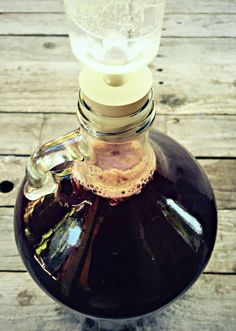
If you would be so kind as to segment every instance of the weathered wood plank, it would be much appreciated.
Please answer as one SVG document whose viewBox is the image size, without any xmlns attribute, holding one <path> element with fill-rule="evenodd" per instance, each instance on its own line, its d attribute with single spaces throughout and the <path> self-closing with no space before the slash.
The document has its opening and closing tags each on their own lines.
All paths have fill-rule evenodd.
<svg viewBox="0 0 236 331">
<path fill-rule="evenodd" d="M 218 233 L 215 247 L 210 261 L 205 270 L 205 272 L 215 272 L 222 273 L 224 272 L 228 273 L 232 272 L 232 273 L 236 272 L 236 209 L 232 210 L 219 210 L 218 217 L 219 218 Z M 19 270 L 23 271 L 25 268 L 18 254 L 14 238 L 13 223 L 13 208 L 0 208 L 0 244 L 1 248 L 0 253 L 0 270 L 19 271 Z"/>
<path fill-rule="evenodd" d="M 167 127 L 167 134 L 181 142 L 184 146 L 196 156 L 215 157 L 225 156 L 226 157 L 230 157 L 234 156 L 234 149 L 236 138 L 235 124 L 236 117 L 232 116 L 201 116 L 203 115 L 195 116 L 186 116 L 166 116 L 167 120 L 166 129 Z"/>
<path fill-rule="evenodd" d="M 168 0 L 166 6 L 166 12 L 173 13 L 222 13 L 236 13 L 235 2 L 231 0 L 226 0 L 223 2 L 220 0 L 210 0 L 212 1 L 200 0 L 194 2 L 194 6 L 189 0 L 182 0 L 178 1 L 174 0 Z M 0 7 L 0 12 L 64 12 L 63 0 L 23 0 L 19 1 L 11 0 L 1 0 Z"/>
<path fill-rule="evenodd" d="M 75 62 L 77 61 L 72 52 L 70 46 L 68 37 L 44 37 L 36 36 L 38 37 L 20 36 L 0 36 L 0 62 L 10 62 L 14 61 L 21 62 L 27 61 L 56 62 Z M 225 43 L 228 45 L 228 42 Z M 232 48 L 234 47 L 232 44 Z M 230 50 L 227 51 L 231 52 Z"/>
<path fill-rule="evenodd" d="M 64 12 L 63 0 L 39 0 L 41 1 L 35 0 L 22 0 L 18 1 L 12 0 L 1 0 L 0 5 L 0 12 L 53 12 Z"/>
<path fill-rule="evenodd" d="M 163 37 L 236 37 L 236 32 L 235 28 L 236 18 L 235 14 L 214 14 L 166 14 L 164 19 L 163 30 Z M 38 34 L 49 35 L 54 34 L 52 35 L 68 34 L 68 28 L 66 22 L 66 18 L 64 13 L 4 13 L 1 15 L 0 26 L 1 35 Z"/>
<path fill-rule="evenodd" d="M 234 13 L 236 12 L 235 3 L 233 0 L 223 0 L 225 1 L 217 0 L 209 0 L 211 1 L 202 0 L 194 1 L 194 2 L 187 0 L 178 0 L 180 1 L 172 0 L 166 0 L 166 12 L 173 13 Z"/>
<path fill-rule="evenodd" d="M 25 267 L 19 255 L 16 245 L 14 235 L 14 225 L 13 227 L 14 212 L 13 208 L 0 208 L 0 243 L 1 247 L 0 254 L 0 271 L 5 270 L 14 271 L 25 270 Z"/>
<path fill-rule="evenodd" d="M 12 117 L 6 116 L 4 114 L 0 114 L 0 130 L 1 142 L 0 153 L 9 154 L 15 153 L 22 154 L 28 153 L 30 151 L 32 152 L 39 143 L 41 131 L 43 124 L 43 119 L 44 115 L 40 114 L 35 115 L 27 114 L 27 120 L 25 115 L 13 114 L 12 113 Z"/>
<path fill-rule="evenodd" d="M 0 191 L 0 206 L 13 206 L 15 203 L 16 197 L 22 180 L 24 179 L 26 165 L 28 158 L 28 157 L 3 156 L 0 156 L 0 183 L 7 181 L 11 182 L 14 186 L 12 190 L 13 191 L 5 192 L 6 193 Z M 0 213 L 1 215 L 1 210 Z"/>
<path fill-rule="evenodd" d="M 212 159 L 214 160 L 198 160 L 208 176 L 211 183 L 213 187 L 216 198 L 217 204 L 218 209 L 229 209 L 236 208 L 236 160 L 218 160 Z"/>
<path fill-rule="evenodd" d="M 209 38 L 182 38 L 181 41 L 177 38 L 170 38 L 162 38 L 158 57 L 153 63 L 157 66 L 164 66 L 172 64 L 236 64 L 236 59 L 235 55 L 236 51 L 236 44 L 234 38 L 227 39 Z M 27 61 L 46 62 L 77 62 L 71 50 L 68 37 L 52 37 L 48 36 L 44 37 L 15 36 L 0 36 L 0 62 L 10 62 L 14 61 L 21 62 Z"/>
<path fill-rule="evenodd" d="M 236 35 L 235 24 L 236 26 L 236 16 L 234 15 L 214 14 L 196 14 L 192 15 L 186 14 L 181 14 L 165 15 L 163 27 L 164 27 L 163 33 L 163 37 L 168 37 L 172 36 L 177 37 L 213 37 L 235 37 Z M 194 5 L 191 3 L 192 7 Z"/>
<path fill-rule="evenodd" d="M 234 38 L 221 38 L 219 41 L 219 38 L 202 38 L 198 37 L 194 38 L 180 38 L 182 39 L 167 37 L 169 38 L 162 38 L 158 57 L 154 63 L 161 65 L 180 64 L 229 64 L 235 64 L 236 60 L 235 54 L 236 52 L 236 44 Z"/>
<path fill-rule="evenodd" d="M 216 64 L 208 65 L 176 64 L 163 66 L 163 72 L 158 72 L 158 58 L 152 65 L 153 71 L 153 87 L 157 101 L 160 105 L 157 110 L 162 113 L 197 114 L 234 114 L 236 89 L 236 81 L 232 73 L 236 72 L 234 65 L 218 65 Z"/>
<path fill-rule="evenodd" d="M 236 209 L 236 160 L 219 160 L 199 160 L 200 164 L 202 165 L 208 176 L 210 180 L 214 190 L 216 196 L 217 204 L 218 209 Z M 27 157 L 5 156 L 0 156 L 0 182 L 5 181 L 9 181 L 13 183 L 14 187 L 12 191 L 5 193 L 0 192 L 0 206 L 13 206 L 15 202 L 16 196 L 21 182 L 24 176 Z"/>
<path fill-rule="evenodd" d="M 218 210 L 218 226 L 217 237 L 215 247 L 211 258 L 205 270 L 207 272 L 229 272 L 236 273 L 236 210 Z"/>
<path fill-rule="evenodd" d="M 195 285 L 180 299 L 175 303 L 157 315 L 157 330 L 174 331 L 199 331 L 206 330 L 211 331 L 220 330 L 222 331 L 235 330 L 236 316 L 235 318 L 236 301 L 234 300 L 236 293 L 236 284 L 235 280 L 236 276 L 226 275 L 202 275 Z M 0 278 L 1 301 L 0 312 L 1 323 L 0 326 L 0 331 L 11 330 L 18 331 L 27 330 L 34 331 L 43 330 L 52 331 L 59 330 L 61 331 L 74 330 L 82 331 L 77 319 L 54 302 L 40 290 L 27 273 L 1 273 Z"/>
<path fill-rule="evenodd" d="M 171 64 L 168 62 L 159 61 L 157 57 L 151 66 L 153 74 L 153 85 L 154 93 L 158 104 L 158 112 L 162 114 L 236 114 L 236 80 L 234 74 L 236 71 L 236 64 L 227 65 L 211 64 L 191 64 L 183 63 Z M 78 94 L 78 77 L 81 66 L 78 62 L 18 62 L 13 62 L 5 63 L 0 66 L 0 88 L 1 92 L 0 111 L 5 112 L 71 112 L 75 111 Z"/>
<path fill-rule="evenodd" d="M 165 131 L 165 127 L 168 134 L 173 137 L 185 146 L 193 154 L 198 157 L 236 157 L 236 152 L 235 138 L 236 134 L 235 128 L 236 116 L 203 116 L 181 115 L 177 116 L 167 115 L 159 115 L 157 123 L 160 130 Z M 54 139 L 61 135 L 74 129 L 78 126 L 76 116 L 69 114 L 18 114 L 0 113 L 0 137 L 1 139 L 0 154 L 29 154 L 39 145 L 49 140 Z"/>
<path fill-rule="evenodd" d="M 68 30 L 67 25 L 65 14 L 63 13 L 47 14 L 49 13 L 1 13 L 0 27 L 1 35 L 15 34 L 19 35 L 20 34 L 26 35 L 33 34 L 43 34 L 48 35 L 53 34 L 57 35 L 64 34 L 68 34 Z"/>
<path fill-rule="evenodd" d="M 71 112 L 75 111 L 78 97 L 78 76 L 81 66 L 79 63 L 57 63 L 43 63 L 39 64 L 33 63 L 11 63 L 1 66 L 0 70 L 2 71 L 0 83 L 2 95 L 0 105 L 0 110 L 3 111 L 10 109 L 17 112 L 21 111 L 42 112 L 45 107 L 50 111 L 60 112 L 65 110 Z"/>
</svg>

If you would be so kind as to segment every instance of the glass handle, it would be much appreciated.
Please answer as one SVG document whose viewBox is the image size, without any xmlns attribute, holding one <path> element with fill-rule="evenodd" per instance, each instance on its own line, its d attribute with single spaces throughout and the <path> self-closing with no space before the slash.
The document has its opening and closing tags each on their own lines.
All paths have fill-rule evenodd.
<svg viewBox="0 0 236 331">
<path fill-rule="evenodd" d="M 48 194 L 54 193 L 58 189 L 57 177 L 67 174 L 70 167 L 64 167 L 62 173 L 58 176 L 58 173 L 52 171 L 53 168 L 63 163 L 76 160 L 80 160 L 89 159 L 88 148 L 83 136 L 80 131 L 80 129 L 77 129 L 57 139 L 44 144 L 32 154 L 28 161 L 26 171 L 26 176 L 27 180 L 24 189 L 24 194 L 27 199 L 32 200 L 38 199 Z"/>
</svg>

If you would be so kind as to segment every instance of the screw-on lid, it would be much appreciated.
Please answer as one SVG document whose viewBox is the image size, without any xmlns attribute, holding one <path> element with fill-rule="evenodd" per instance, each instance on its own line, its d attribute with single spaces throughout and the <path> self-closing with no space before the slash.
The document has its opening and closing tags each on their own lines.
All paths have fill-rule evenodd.
<svg viewBox="0 0 236 331">
<path fill-rule="evenodd" d="M 152 75 L 150 70 L 147 66 L 138 71 L 123 75 L 105 75 L 85 67 L 81 72 L 79 78 L 79 83 L 85 102 L 94 110 L 106 116 L 115 117 L 122 117 L 134 113 L 144 105 L 148 99 L 149 94 L 152 84 Z"/>
</svg>

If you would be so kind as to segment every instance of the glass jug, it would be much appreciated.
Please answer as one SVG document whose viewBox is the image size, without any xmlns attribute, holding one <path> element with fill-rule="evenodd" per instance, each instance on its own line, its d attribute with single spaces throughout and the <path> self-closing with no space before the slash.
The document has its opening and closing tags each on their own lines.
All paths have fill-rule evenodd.
<svg viewBox="0 0 236 331">
<path fill-rule="evenodd" d="M 43 145 L 32 154 L 28 161 L 25 178 L 19 191 L 15 211 L 15 233 L 18 249 L 29 273 L 42 289 L 54 299 L 77 315 L 85 330 L 155 330 L 157 312 L 183 294 L 196 280 L 208 262 L 213 249 L 216 235 L 217 219 L 215 199 L 211 186 L 204 172 L 196 160 L 178 143 L 166 135 L 151 128 L 157 117 L 148 69 L 137 71 L 141 60 L 143 66 L 153 56 L 151 51 L 147 59 L 140 54 L 136 59 L 129 56 L 128 49 L 136 49 L 133 36 L 130 43 L 119 30 L 118 22 L 129 19 L 123 14 L 115 20 L 116 33 L 114 38 L 114 26 L 100 21 L 91 23 L 91 29 L 99 28 L 105 36 L 104 41 L 94 39 L 89 31 L 89 43 L 101 49 L 98 59 L 82 47 L 80 53 L 74 50 L 79 57 L 93 68 L 80 74 L 80 89 L 77 114 L 79 121 L 78 129 Z M 82 1 L 66 1 L 72 10 L 71 40 L 73 45 L 84 45 L 80 38 L 87 38 L 88 27 L 82 20 L 81 29 L 77 29 L 74 14 L 80 14 L 91 22 L 91 17 L 99 17 L 95 4 L 100 5 L 105 1 Z M 127 13 L 133 8 L 143 8 L 140 1 L 107 1 L 102 10 L 111 10 L 113 5 L 128 8 Z M 141 35 L 141 42 L 159 35 L 161 20 L 154 20 L 154 31 Z M 163 8 L 164 1 L 148 1 L 141 2 L 150 7 Z M 137 26 L 146 25 L 144 13 Z M 128 27 L 129 35 L 138 33 Z M 104 31 L 104 25 L 109 31 L 108 38 Z M 133 16 L 133 23 L 140 16 Z M 149 10 L 150 15 L 159 16 Z M 96 67 L 101 73 L 92 71 Z M 136 74 L 129 71 L 135 68 Z M 108 41 L 113 32 L 113 37 Z"/>
</svg>

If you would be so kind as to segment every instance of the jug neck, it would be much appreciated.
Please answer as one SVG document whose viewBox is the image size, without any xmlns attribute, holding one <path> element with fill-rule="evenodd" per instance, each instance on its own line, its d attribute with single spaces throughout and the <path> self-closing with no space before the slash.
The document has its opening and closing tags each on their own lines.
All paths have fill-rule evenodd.
<svg viewBox="0 0 236 331">
<path fill-rule="evenodd" d="M 148 94 L 139 108 L 136 108 L 136 110 L 129 114 L 123 114 L 119 116 L 113 116 L 104 114 L 100 111 L 91 108 L 86 101 L 86 98 L 80 89 L 78 104 L 77 116 L 80 124 L 83 129 L 91 136 L 105 140 L 115 141 L 116 140 L 123 141 L 127 139 L 133 138 L 147 131 L 152 124 L 154 120 L 156 115 L 154 102 L 153 97 L 153 93 L 151 89 Z"/>
<path fill-rule="evenodd" d="M 154 172 L 156 167 L 156 161 L 154 152 L 148 138 L 148 130 L 155 118 L 155 109 L 151 91 L 148 99 L 144 105 L 134 113 L 118 117 L 103 115 L 90 108 L 84 100 L 81 90 L 78 105 L 78 117 L 82 128 L 80 134 L 82 135 L 87 147 L 87 155 L 90 155 L 84 162 L 78 161 L 73 163 L 72 174 L 73 178 L 81 185 L 85 188 L 93 191 L 94 193 L 106 198 L 117 199 L 125 198 L 140 192 L 141 190 L 150 179 Z"/>
</svg>

